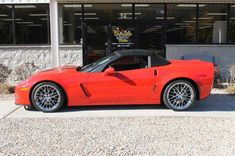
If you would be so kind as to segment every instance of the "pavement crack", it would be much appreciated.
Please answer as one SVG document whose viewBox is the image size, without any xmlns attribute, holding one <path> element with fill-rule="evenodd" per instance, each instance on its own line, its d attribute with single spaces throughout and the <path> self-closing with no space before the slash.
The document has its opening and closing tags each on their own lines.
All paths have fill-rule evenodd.
<svg viewBox="0 0 235 156">
<path fill-rule="evenodd" d="M 2 118 L 5 119 L 6 118 L 17 110 L 23 106 L 19 106 L 17 107 L 6 114 L 5 115 L 4 114 Z"/>
</svg>

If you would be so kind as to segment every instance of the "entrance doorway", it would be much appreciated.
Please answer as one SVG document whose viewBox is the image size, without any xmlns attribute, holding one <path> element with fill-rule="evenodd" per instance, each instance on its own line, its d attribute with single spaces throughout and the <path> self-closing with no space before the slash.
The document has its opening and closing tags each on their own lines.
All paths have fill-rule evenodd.
<svg viewBox="0 0 235 156">
<path fill-rule="evenodd" d="M 163 37 L 163 27 L 162 22 L 156 23 L 134 23 L 130 20 L 124 21 L 111 21 L 101 22 L 87 21 L 83 23 L 83 35 L 84 33 L 83 40 L 84 38 L 83 45 L 86 63 L 90 63 L 111 53 L 118 50 L 138 48 L 143 49 L 148 49 L 154 51 L 158 55 L 164 56 L 164 47 L 165 45 Z"/>
</svg>

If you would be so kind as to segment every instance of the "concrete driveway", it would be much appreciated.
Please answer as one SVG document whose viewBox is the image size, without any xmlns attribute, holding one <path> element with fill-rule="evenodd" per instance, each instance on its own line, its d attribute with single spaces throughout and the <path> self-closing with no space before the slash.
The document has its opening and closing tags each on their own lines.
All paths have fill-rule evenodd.
<svg viewBox="0 0 235 156">
<path fill-rule="evenodd" d="M 235 96 L 228 95 L 224 94 L 220 94 L 212 93 L 210 97 L 206 100 L 197 102 L 195 106 L 190 110 L 182 112 L 175 112 L 169 109 L 164 106 L 160 105 L 124 106 L 91 106 L 75 107 L 65 108 L 59 112 L 53 113 L 44 113 L 37 111 L 25 111 L 24 107 L 15 105 L 13 101 L 0 101 L 0 118 L 64 118 L 87 117 L 131 117 L 154 116 L 189 116 L 212 117 L 216 117 L 235 118 Z"/>
</svg>

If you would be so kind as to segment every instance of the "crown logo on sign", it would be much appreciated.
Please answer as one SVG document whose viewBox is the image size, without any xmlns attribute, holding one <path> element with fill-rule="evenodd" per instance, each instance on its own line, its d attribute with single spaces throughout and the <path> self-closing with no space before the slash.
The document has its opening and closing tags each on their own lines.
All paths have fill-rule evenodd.
<svg viewBox="0 0 235 156">
<path fill-rule="evenodd" d="M 122 43 L 126 43 L 129 42 L 129 38 L 134 34 L 130 32 L 132 31 L 128 30 L 120 29 L 117 27 L 114 31 L 114 35 L 118 41 L 118 42 Z"/>
</svg>

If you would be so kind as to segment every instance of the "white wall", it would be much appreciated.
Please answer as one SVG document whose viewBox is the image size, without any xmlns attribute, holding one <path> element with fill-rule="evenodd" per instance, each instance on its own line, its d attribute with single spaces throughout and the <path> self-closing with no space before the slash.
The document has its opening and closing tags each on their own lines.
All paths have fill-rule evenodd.
<svg viewBox="0 0 235 156">
<path fill-rule="evenodd" d="M 37 71 L 48 69 L 53 67 L 51 55 L 51 49 L 49 45 L 47 46 L 0 46 L 0 64 L 3 64 L 7 66 L 12 70 L 12 74 L 9 77 L 11 82 L 18 81 L 16 75 L 14 75 L 14 70 L 18 67 L 26 63 L 32 63 L 32 62 L 38 67 Z M 82 66 L 83 62 L 82 45 L 68 45 L 70 46 L 62 45 L 64 46 L 60 46 L 60 52 L 59 50 L 60 56 L 60 65 L 75 65 Z"/>
<path fill-rule="evenodd" d="M 229 69 L 232 64 L 235 64 L 235 45 L 166 45 L 166 58 L 169 59 L 182 59 L 182 56 L 185 56 L 190 55 L 195 56 L 195 59 L 202 58 L 200 57 L 204 55 L 206 56 L 210 56 L 215 58 L 215 63 L 219 66 L 220 66 L 222 74 L 225 78 L 227 76 L 228 72 Z"/>
</svg>

